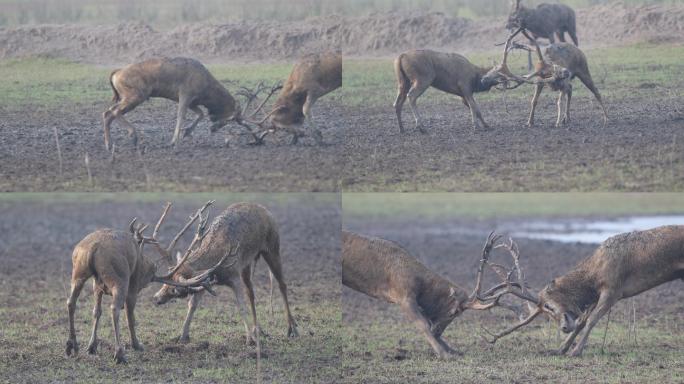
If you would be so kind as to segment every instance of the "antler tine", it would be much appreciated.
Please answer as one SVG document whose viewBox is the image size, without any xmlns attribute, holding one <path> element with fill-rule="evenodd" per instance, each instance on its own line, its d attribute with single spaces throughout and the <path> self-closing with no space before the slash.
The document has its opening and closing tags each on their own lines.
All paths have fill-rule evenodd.
<svg viewBox="0 0 684 384">
<path fill-rule="evenodd" d="M 137 221 L 137 217 L 134 217 L 131 222 L 130 221 L 128 228 L 130 233 L 135 234 L 135 229 L 136 229 L 135 225 Z"/>
<path fill-rule="evenodd" d="M 476 300 L 479 298 L 484 270 L 485 265 L 488 264 L 488 261 L 490 253 L 493 248 L 495 243 L 502 236 L 495 233 L 495 231 L 491 231 L 488 236 L 483 247 L 481 255 L 480 263 L 478 269 L 476 283 L 475 287 L 473 291 L 470 296 L 470 301 Z"/>
<path fill-rule="evenodd" d="M 215 200 L 211 200 L 206 203 L 199 209 L 198 209 L 194 215 L 190 216 L 189 220 L 177 235 L 173 239 L 165 251 L 170 255 L 179 239 L 189 228 L 202 213 L 215 202 Z"/>
<path fill-rule="evenodd" d="M 160 228 L 168 213 L 172 205 L 172 203 L 171 202 L 167 202 L 163 211 L 154 228 L 153 234 L 152 235 L 152 239 L 153 239 L 157 240 L 157 236 Z"/>
<path fill-rule="evenodd" d="M 172 277 L 182 266 L 186 262 L 195 246 L 197 244 L 201 242 L 206 234 L 204 230 L 205 229 L 208 217 L 202 217 L 203 210 L 199 209 L 195 217 L 191 222 L 195 221 L 198 214 L 200 218 L 195 235 L 193 239 L 183 255 L 181 259 L 167 274 L 159 278 L 164 279 L 168 279 Z M 209 207 L 208 203 L 204 207 Z"/>
<path fill-rule="evenodd" d="M 537 310 L 533 312 L 526 318 L 514 326 L 507 329 L 497 334 L 492 333 L 484 327 L 481 327 L 486 333 L 493 337 L 492 339 L 487 339 L 486 337 L 482 336 L 484 340 L 491 344 L 495 344 L 498 339 L 507 335 L 528 324 L 534 320 L 540 313 L 541 315 L 542 310 L 538 308 Z"/>
<path fill-rule="evenodd" d="M 543 65 L 547 64 L 544 60 L 541 50 L 537 41 L 528 34 L 526 30 L 523 29 L 522 32 L 524 36 L 534 44 L 537 53 L 540 61 Z"/>
<path fill-rule="evenodd" d="M 272 86 L 270 91 L 266 98 L 262 101 L 260 105 L 251 113 L 249 117 L 251 118 L 255 116 L 263 108 L 267 101 L 271 98 L 274 93 L 282 88 L 282 83 L 281 85 L 278 81 L 274 86 Z M 269 115 L 273 113 L 272 111 Z"/>
<path fill-rule="evenodd" d="M 208 291 L 211 295 L 216 295 L 210 287 L 210 281 L 212 276 L 216 269 L 222 266 L 226 259 L 237 256 L 240 246 L 239 241 L 235 247 L 229 247 L 229 249 L 216 265 L 189 279 L 182 281 L 177 281 L 169 280 L 167 277 L 157 278 L 159 281 L 169 285 L 184 287 L 202 287 Z M 237 258 L 223 268 L 229 268 L 238 262 Z"/>
</svg>

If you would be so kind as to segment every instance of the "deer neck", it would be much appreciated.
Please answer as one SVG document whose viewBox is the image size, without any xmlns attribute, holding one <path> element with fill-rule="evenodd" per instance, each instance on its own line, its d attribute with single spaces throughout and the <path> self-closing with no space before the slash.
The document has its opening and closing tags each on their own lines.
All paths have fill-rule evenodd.
<svg viewBox="0 0 684 384">
<path fill-rule="evenodd" d="M 203 97 L 200 103 L 206 107 L 210 116 L 218 118 L 218 119 L 231 116 L 236 112 L 236 104 L 235 100 L 225 88 L 221 84 L 217 84 L 211 88 Z"/>
<path fill-rule="evenodd" d="M 477 67 L 477 72 L 472 84 L 472 88 L 473 92 L 486 92 L 490 90 L 497 82 L 493 82 L 490 84 L 483 84 L 482 79 L 488 72 L 495 67 Z"/>
<path fill-rule="evenodd" d="M 555 288 L 562 293 L 566 300 L 566 304 L 568 308 L 573 310 L 577 314 L 583 313 L 588 307 L 598 301 L 599 293 L 598 287 L 596 281 L 589 271 L 582 269 L 576 269 L 561 277 L 555 279 Z"/>
</svg>

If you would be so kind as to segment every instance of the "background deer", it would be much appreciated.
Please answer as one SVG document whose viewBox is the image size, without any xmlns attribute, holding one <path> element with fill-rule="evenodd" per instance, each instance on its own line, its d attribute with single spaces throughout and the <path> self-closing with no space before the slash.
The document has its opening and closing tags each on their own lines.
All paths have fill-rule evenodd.
<svg viewBox="0 0 684 384">
<path fill-rule="evenodd" d="M 263 257 L 277 282 L 284 301 L 286 318 L 288 323 L 287 335 L 292 338 L 298 335 L 295 321 L 290 311 L 286 285 L 284 280 L 280 258 L 280 246 L 278 230 L 274 219 L 268 210 L 261 205 L 249 203 L 237 203 L 230 206 L 213 221 L 206 240 L 193 250 L 189 261 L 175 271 L 171 278 L 175 283 L 180 283 L 195 275 L 197 270 L 215 264 L 225 253 L 231 244 L 239 244 L 239 250 L 235 252 L 236 262 L 225 268 L 221 266 L 215 270 L 213 276 L 216 284 L 227 285 L 233 289 L 238 307 L 245 326 L 247 343 L 255 342 L 259 353 L 258 335 L 259 331 L 255 307 L 255 300 L 252 282 L 252 267 L 258 257 Z M 174 298 L 181 298 L 192 294 L 188 304 L 188 310 L 179 341 L 184 342 L 189 341 L 189 329 L 192 318 L 200 300 L 202 288 L 195 290 L 173 284 L 165 284 L 154 296 L 156 304 L 163 304 Z M 247 322 L 247 314 L 244 304 L 245 289 L 249 302 L 253 325 L 251 331 Z"/>
<path fill-rule="evenodd" d="M 134 311 L 138 293 L 151 282 L 171 283 L 192 289 L 202 286 L 207 286 L 216 266 L 210 268 L 183 282 L 175 282 L 170 278 L 184 263 L 193 247 L 202 235 L 203 225 L 199 225 L 195 238 L 183 256 L 169 273 L 163 276 L 156 276 L 156 264 L 143 255 L 143 244 L 154 243 L 153 239 L 144 237 L 143 233 L 147 226 L 135 226 L 135 219 L 130 223 L 128 232 L 109 229 L 101 229 L 90 234 L 78 243 L 72 255 L 72 265 L 71 292 L 67 302 L 69 321 L 69 338 L 66 344 L 66 352 L 67 356 L 78 352 L 74 322 L 74 317 L 77 300 L 84 285 L 90 277 L 94 277 L 93 286 L 95 301 L 93 312 L 93 327 L 88 349 L 89 354 L 95 354 L 97 349 L 97 330 L 101 313 L 102 294 L 113 295 L 111 307 L 116 349 L 115 358 L 117 363 L 125 362 L 125 351 L 119 336 L 119 310 L 125 308 L 132 346 L 136 350 L 144 350 L 136 337 Z M 194 215 L 176 238 L 180 237 L 200 215 L 207 205 Z"/>
<path fill-rule="evenodd" d="M 497 72 L 491 72 L 492 68 L 484 68 L 473 65 L 464 57 L 455 53 L 445 53 L 428 50 L 412 50 L 401 54 L 394 60 L 394 68 L 398 83 L 398 92 L 394 105 L 398 121 L 400 132 L 404 132 L 401 116 L 403 106 L 407 98 L 415 121 L 415 127 L 423 133 L 427 132 L 422 126 L 421 118 L 416 106 L 416 100 L 431 86 L 444 92 L 460 96 L 466 106 L 470 109 L 473 127 L 477 128 L 480 124 L 485 128 L 489 128 L 483 119 L 479 106 L 472 95 L 477 92 L 485 92 L 508 79 Z"/>
<path fill-rule="evenodd" d="M 566 274 L 555 279 L 543 289 L 537 297 L 531 294 L 524 298 L 534 304 L 536 308 L 529 317 L 514 327 L 494 336 L 493 342 L 528 323 L 539 314 L 544 313 L 558 322 L 562 331 L 569 334 L 558 351 L 559 355 L 567 353 L 578 335 L 582 332 L 579 341 L 569 353 L 570 356 L 580 356 L 585 348 L 591 330 L 616 302 L 622 299 L 631 297 L 662 284 L 678 279 L 684 279 L 684 226 L 663 226 L 644 231 L 636 231 L 613 236 L 602 243 L 595 252 Z"/>
<path fill-rule="evenodd" d="M 210 132 L 214 132 L 231 121 L 235 121 L 245 127 L 244 121 L 254 122 L 245 117 L 248 104 L 241 112 L 239 103 L 229 92 L 199 61 L 189 58 L 177 57 L 175 58 L 156 58 L 133 64 L 112 72 L 109 79 L 114 95 L 113 100 L 115 104 L 103 113 L 105 145 L 108 150 L 112 148 L 110 129 L 112 121 L 117 120 L 125 126 L 135 146 L 138 140 L 136 128 L 125 119 L 123 116 L 151 97 L 164 98 L 178 102 L 177 120 L 171 144 L 175 146 L 179 144 L 181 137 L 181 128 L 184 123 L 188 109 L 194 112 L 197 116 L 190 126 L 184 129 L 183 137 L 189 136 L 197 125 L 205 116 L 200 106 L 205 107 L 212 123 Z M 256 141 L 257 136 L 253 133 Z"/>
<path fill-rule="evenodd" d="M 574 10 L 568 6 L 563 4 L 540 4 L 534 9 L 525 7 L 521 5 L 521 0 L 515 0 L 508 18 L 506 26 L 507 30 L 515 30 L 519 28 L 523 28 L 530 32 L 532 38 L 536 40 L 538 38 L 547 38 L 551 44 L 555 42 L 555 35 L 557 35 L 560 42 L 565 42 L 565 38 L 564 34 L 568 33 L 575 46 L 578 46 L 578 41 L 576 33 L 576 19 Z M 532 67 L 531 52 L 528 52 L 528 64 L 530 70 Z"/>
<path fill-rule="evenodd" d="M 382 239 L 369 237 L 342 230 L 342 281 L 345 286 L 375 298 L 398 304 L 406 316 L 426 338 L 438 357 L 447 358 L 456 353 L 441 337 L 447 326 L 466 309 L 485 310 L 499 305 L 519 313 L 517 309 L 498 302 L 505 292 L 512 292 L 507 283 L 503 283 L 493 287 L 483 294 L 480 293 L 485 263 L 480 266 L 475 290 L 469 295 L 466 290 L 431 271 L 396 243 Z M 482 251 L 484 259 L 493 248 L 498 237 L 492 233 L 488 238 Z M 513 294 L 523 294 L 517 291 Z"/>
<path fill-rule="evenodd" d="M 318 99 L 342 86 L 342 54 L 334 51 L 305 55 L 295 66 L 284 84 L 276 100 L 273 108 L 262 123 L 267 119 L 267 124 L 261 124 L 262 128 L 272 132 L 278 129 L 282 129 L 293 134 L 291 144 L 296 144 L 299 138 L 305 135 L 298 128 L 307 122 L 312 135 L 318 144 L 322 143 L 322 137 L 313 120 L 312 107 Z"/>
</svg>

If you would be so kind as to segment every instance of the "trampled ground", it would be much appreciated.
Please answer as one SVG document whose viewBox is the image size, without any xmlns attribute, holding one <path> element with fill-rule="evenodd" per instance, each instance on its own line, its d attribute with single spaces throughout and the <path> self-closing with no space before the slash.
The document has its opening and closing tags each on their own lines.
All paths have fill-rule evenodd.
<svg viewBox="0 0 684 384">
<path fill-rule="evenodd" d="M 274 315 L 270 316 L 268 306 L 268 279 L 265 264 L 258 263 L 256 280 L 257 312 L 262 326 L 268 336 L 261 339 L 263 382 L 294 383 L 338 382 L 340 341 L 339 227 L 340 217 L 338 197 L 333 195 L 224 195 L 198 196 L 137 194 L 124 197 L 83 195 L 64 197 L 53 195 L 45 200 L 5 196 L 0 203 L 0 229 L 3 234 L 0 249 L 0 322 L 4 324 L 0 332 L 0 380 L 16 383 L 43 382 L 255 382 L 255 347 L 245 345 L 243 327 L 229 287 L 217 287 L 218 297 L 203 300 L 191 328 L 191 342 L 184 345 L 176 343 L 187 307 L 184 299 L 155 308 L 151 296 L 160 286 L 154 283 L 140 293 L 136 313 L 138 336 L 145 348 L 144 352 L 132 351 L 124 315 L 120 318 L 122 337 L 127 345 L 128 365 L 116 366 L 113 360 L 113 340 L 108 297 L 104 298 L 98 354 L 93 357 L 85 351 L 91 326 L 92 293 L 89 281 L 79 298 L 76 316 L 77 335 L 81 348 L 78 358 L 65 358 L 64 351 L 68 330 L 66 305 L 71 269 L 71 253 L 75 244 L 94 229 L 104 227 L 125 228 L 132 217 L 136 216 L 148 222 L 156 220 L 166 199 L 176 202 L 161 234 L 166 240 L 180 228 L 188 215 L 210 197 L 218 200 L 212 210 L 212 218 L 233 201 L 254 201 L 266 205 L 275 216 L 280 228 L 282 261 L 292 310 L 299 327 L 300 338 L 288 339 L 282 301 L 277 289 L 274 298 Z"/>
</svg>

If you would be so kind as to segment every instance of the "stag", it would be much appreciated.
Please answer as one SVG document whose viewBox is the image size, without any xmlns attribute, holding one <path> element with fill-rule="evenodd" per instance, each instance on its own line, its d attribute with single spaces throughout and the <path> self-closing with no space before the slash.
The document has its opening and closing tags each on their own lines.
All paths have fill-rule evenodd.
<svg viewBox="0 0 684 384">
<path fill-rule="evenodd" d="M 484 293 L 480 293 L 485 263 L 480 263 L 476 285 L 472 293 L 440 276 L 426 267 L 399 245 L 387 240 L 369 237 L 343 230 L 342 235 L 342 281 L 343 285 L 372 297 L 399 305 L 409 321 L 413 323 L 426 338 L 438 357 L 444 359 L 451 357 L 457 352 L 442 339 L 442 335 L 447 326 L 464 311 L 469 309 L 484 310 L 499 306 L 509 309 L 520 315 L 519 309 L 500 302 L 500 298 L 507 293 L 524 296 L 517 282 L 504 282 L 493 287 Z M 499 236 L 491 232 L 482 250 L 482 259 L 486 260 Z"/>
<path fill-rule="evenodd" d="M 541 91 L 547 84 L 553 91 L 560 91 L 557 103 L 558 111 L 556 126 L 567 124 L 570 120 L 570 104 L 573 88 L 571 82 L 577 76 L 587 88 L 593 93 L 603 112 L 603 125 L 607 122 L 608 116 L 600 94 L 593 81 L 589 70 L 586 57 L 580 49 L 568 43 L 556 43 L 546 46 L 542 49 L 532 37 L 522 28 L 510 35 L 505 45 L 503 63 L 495 68 L 500 74 L 518 82 L 530 83 L 535 85 L 535 92 L 531 101 L 531 109 L 527 124 L 530 127 L 534 126 L 534 114 Z M 511 74 L 506 65 L 506 58 L 509 51 L 515 48 L 536 51 L 539 60 L 535 66 L 535 70 L 522 78 Z M 512 42 L 513 37 L 521 32 L 534 44 L 534 48 L 521 44 Z"/>
<path fill-rule="evenodd" d="M 542 313 L 557 321 L 562 331 L 568 335 L 557 353 L 573 356 L 580 356 L 585 348 L 590 332 L 602 317 L 620 300 L 634 296 L 665 283 L 678 279 L 684 279 L 684 226 L 663 226 L 648 230 L 626 233 L 614 236 L 604 241 L 592 255 L 582 261 L 574 268 L 564 275 L 553 280 L 537 296 L 532 294 L 522 298 L 534 304 L 536 308 L 528 317 L 519 324 L 494 336 L 490 342 L 494 343 L 500 338 L 520 328 Z M 570 351 L 576 338 L 581 333 L 579 340 Z"/>
<path fill-rule="evenodd" d="M 398 93 L 394 105 L 400 130 L 403 134 L 404 129 L 401 117 L 403 106 L 407 98 L 415 121 L 415 127 L 422 133 L 427 133 L 422 125 L 421 118 L 416 106 L 416 100 L 431 86 L 446 93 L 453 94 L 461 97 L 464 104 L 470 109 L 473 127 L 477 129 L 480 124 L 485 128 L 489 128 L 483 118 L 479 107 L 475 101 L 473 94 L 477 92 L 487 92 L 494 86 L 505 82 L 511 79 L 510 75 L 505 76 L 498 71 L 492 72 L 495 68 L 483 68 L 470 63 L 464 56 L 454 53 L 446 53 L 429 50 L 412 50 L 401 54 L 394 60 L 394 68 L 398 83 Z"/>
<path fill-rule="evenodd" d="M 292 134 L 291 144 L 296 144 L 299 138 L 306 134 L 298 129 L 306 123 L 313 137 L 319 145 L 323 143 L 322 135 L 314 123 L 312 107 L 319 98 L 341 87 L 342 83 L 342 55 L 334 51 L 305 55 L 295 66 L 284 84 L 278 96 L 272 109 L 261 122 L 257 123 L 264 130 L 260 138 L 261 140 L 267 133 L 281 129 Z"/>
<path fill-rule="evenodd" d="M 547 38 L 551 44 L 555 42 L 555 35 L 557 35 L 560 42 L 565 42 L 565 33 L 568 33 L 575 46 L 578 46 L 578 41 L 576 33 L 576 21 L 574 10 L 568 6 L 563 4 L 539 4 L 535 9 L 527 8 L 521 5 L 521 0 L 515 0 L 507 21 L 506 28 L 511 31 L 522 27 L 531 33 L 533 39 L 542 38 Z M 528 52 L 528 64 L 530 70 L 532 67 L 531 52 Z"/>
<path fill-rule="evenodd" d="M 200 217 L 200 222 L 192 242 L 184 254 L 167 274 L 160 276 L 156 275 L 156 263 L 143 255 L 143 246 L 147 243 L 159 244 L 154 239 L 143 236 L 147 225 L 136 225 L 136 218 L 129 224 L 129 232 L 111 229 L 100 229 L 88 235 L 76 245 L 72 257 L 72 265 L 71 292 L 67 302 L 69 322 L 69 336 L 66 346 L 66 356 L 78 353 L 74 321 L 77 300 L 85 283 L 90 277 L 94 277 L 93 284 L 95 303 L 93 310 L 93 325 L 91 337 L 87 349 L 90 354 L 96 353 L 98 343 L 97 330 L 101 313 L 102 296 L 105 294 L 113 296 L 111 307 L 116 349 L 114 358 L 117 363 L 126 362 L 125 351 L 119 335 L 119 313 L 121 308 L 125 308 L 132 347 L 140 352 L 144 349 L 136 337 L 134 311 L 138 293 L 151 282 L 158 282 L 180 286 L 186 289 L 203 289 L 209 287 L 215 270 L 225 261 L 229 254 L 222 258 L 219 263 L 182 282 L 172 281 L 172 276 L 183 267 L 192 249 L 201 241 L 206 220 L 201 219 L 202 212 L 212 203 L 209 202 L 194 215 L 168 248 L 172 250 L 176 240 Z"/>
<path fill-rule="evenodd" d="M 170 279 L 179 284 L 195 275 L 197 270 L 216 263 L 225 252 L 230 243 L 240 243 L 240 249 L 237 253 L 235 263 L 225 267 L 220 267 L 214 271 L 214 284 L 227 285 L 233 289 L 238 308 L 245 327 L 247 343 L 257 343 L 257 353 L 261 353 L 258 338 L 259 328 L 256 315 L 254 291 L 251 278 L 254 264 L 259 257 L 263 257 L 277 282 L 285 305 L 285 312 L 288 325 L 287 335 L 292 338 L 298 335 L 295 321 L 290 311 L 286 285 L 284 280 L 280 257 L 280 245 L 278 229 L 274 219 L 269 211 L 261 205 L 249 203 L 237 203 L 230 206 L 212 222 L 207 240 L 192 252 L 191 260 L 176 271 Z M 156 304 L 161 305 L 175 298 L 182 298 L 191 295 L 179 342 L 189 341 L 189 328 L 194 313 L 200 301 L 202 291 L 207 288 L 191 289 L 175 284 L 165 284 L 154 296 Z M 251 332 L 248 325 L 243 296 L 246 288 L 253 324 Z"/>
<path fill-rule="evenodd" d="M 123 116 L 151 97 L 164 98 L 178 102 L 177 119 L 171 144 L 176 146 L 180 143 L 182 130 L 184 137 L 190 136 L 197 125 L 206 115 L 199 106 L 205 107 L 211 123 L 210 132 L 213 133 L 233 120 L 250 131 L 256 140 L 260 139 L 244 122 L 259 123 L 246 118 L 249 102 L 242 111 L 239 103 L 229 92 L 199 61 L 189 58 L 177 57 L 175 58 L 154 58 L 130 65 L 112 72 L 108 78 L 114 94 L 112 102 L 116 103 L 103 113 L 105 144 L 108 151 L 112 149 L 110 130 L 111 123 L 116 120 L 126 127 L 134 145 L 138 143 L 137 129 L 125 119 Z M 189 108 L 198 117 L 187 127 L 182 129 Z M 258 109 L 251 114 L 257 114 Z"/>
</svg>

